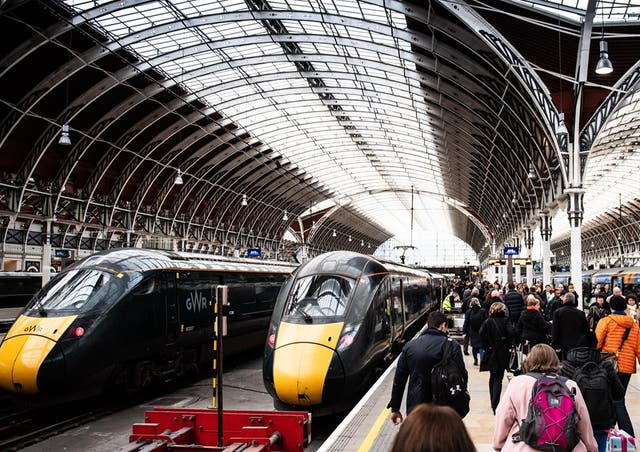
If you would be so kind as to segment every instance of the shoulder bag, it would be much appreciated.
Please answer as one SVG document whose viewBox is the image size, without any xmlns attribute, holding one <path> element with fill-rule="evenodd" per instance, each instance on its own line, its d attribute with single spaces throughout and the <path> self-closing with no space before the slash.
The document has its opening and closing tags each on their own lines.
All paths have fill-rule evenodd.
<svg viewBox="0 0 640 452">
<path fill-rule="evenodd" d="M 607 361 L 611 363 L 616 372 L 618 371 L 618 356 L 623 347 L 624 344 L 630 333 L 631 328 L 626 328 L 625 332 L 622 339 L 621 343 L 616 352 L 601 352 L 601 362 Z"/>
</svg>

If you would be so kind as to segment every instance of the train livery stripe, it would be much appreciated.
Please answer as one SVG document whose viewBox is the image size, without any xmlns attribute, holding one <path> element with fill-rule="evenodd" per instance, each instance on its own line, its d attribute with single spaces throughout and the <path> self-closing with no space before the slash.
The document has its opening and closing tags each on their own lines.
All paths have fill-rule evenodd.
<svg viewBox="0 0 640 452">
<path fill-rule="evenodd" d="M 275 388 L 278 397 L 282 402 L 303 406 L 315 405 L 321 403 L 325 377 L 329 368 L 343 326 L 342 322 L 327 324 L 295 324 L 282 322 L 279 327 L 274 358 L 273 373 Z"/>
<path fill-rule="evenodd" d="M 0 348 L 0 387 L 8 391 L 32 394 L 38 393 L 37 382 L 37 376 L 41 365 L 60 337 L 74 320 L 77 316 L 44 318 L 33 318 L 25 316 L 20 316 L 15 323 L 5 338 Z"/>
<path fill-rule="evenodd" d="M 31 317 L 21 314 L 15 322 L 5 337 L 5 341 L 13 337 L 23 335 L 35 335 L 47 338 L 55 342 L 62 336 L 77 316 L 51 317 Z"/>
</svg>

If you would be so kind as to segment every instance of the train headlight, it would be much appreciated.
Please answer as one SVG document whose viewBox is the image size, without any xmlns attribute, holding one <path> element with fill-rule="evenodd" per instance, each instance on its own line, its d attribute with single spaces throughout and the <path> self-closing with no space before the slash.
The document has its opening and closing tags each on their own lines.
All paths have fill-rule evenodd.
<svg viewBox="0 0 640 452">
<path fill-rule="evenodd" d="M 71 336 L 80 337 L 84 335 L 85 331 L 84 327 L 78 326 L 74 328 L 70 331 Z"/>
<path fill-rule="evenodd" d="M 356 336 L 359 329 L 359 325 L 347 327 L 342 335 L 339 340 L 337 348 L 337 351 L 341 351 L 346 349 L 351 346 L 354 342 Z"/>
<path fill-rule="evenodd" d="M 273 348 L 275 347 L 276 338 L 276 334 L 274 333 L 273 333 L 269 335 L 268 338 L 267 342 L 270 347 Z"/>
</svg>

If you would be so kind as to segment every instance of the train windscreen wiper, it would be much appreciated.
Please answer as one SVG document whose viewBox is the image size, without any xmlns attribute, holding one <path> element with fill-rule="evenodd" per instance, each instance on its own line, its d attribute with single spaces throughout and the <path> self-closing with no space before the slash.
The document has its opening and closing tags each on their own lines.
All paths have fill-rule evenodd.
<svg viewBox="0 0 640 452">
<path fill-rule="evenodd" d="M 34 307 L 36 307 L 41 317 L 47 317 L 47 312 L 42 304 L 42 296 L 39 296 L 36 300 Z"/>
<path fill-rule="evenodd" d="M 305 311 L 304 310 L 303 308 L 298 305 L 295 306 L 295 311 L 298 312 L 304 319 L 306 324 L 307 323 L 313 323 L 312 316 Z"/>
</svg>

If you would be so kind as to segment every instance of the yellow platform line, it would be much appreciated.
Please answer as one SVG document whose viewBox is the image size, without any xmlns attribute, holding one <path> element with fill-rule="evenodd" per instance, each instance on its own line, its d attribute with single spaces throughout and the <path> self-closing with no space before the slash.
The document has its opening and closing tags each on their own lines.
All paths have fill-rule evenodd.
<svg viewBox="0 0 640 452">
<path fill-rule="evenodd" d="M 366 452 L 370 450 L 375 440 L 378 436 L 384 422 L 386 421 L 390 414 L 390 408 L 385 408 L 380 414 L 373 425 L 365 438 L 359 447 L 357 452 Z"/>
</svg>

